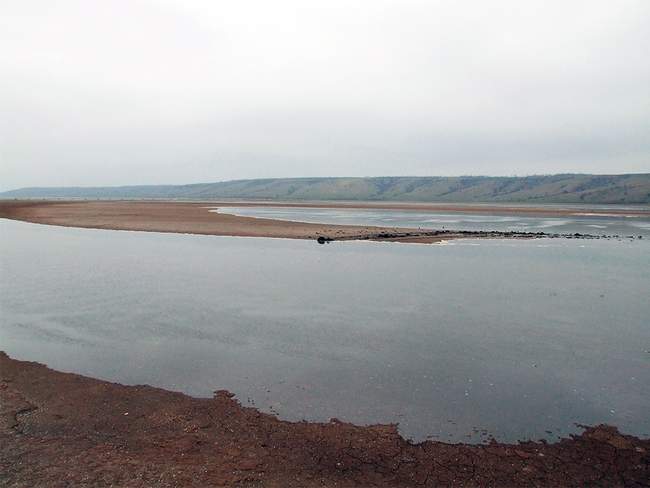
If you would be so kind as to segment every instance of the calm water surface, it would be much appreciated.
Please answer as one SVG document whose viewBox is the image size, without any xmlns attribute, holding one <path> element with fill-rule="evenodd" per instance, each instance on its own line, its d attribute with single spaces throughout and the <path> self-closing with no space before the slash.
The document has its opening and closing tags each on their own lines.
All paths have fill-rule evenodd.
<svg viewBox="0 0 650 488">
<path fill-rule="evenodd" d="M 221 387 L 234 392 L 244 405 L 253 405 L 287 419 L 327 420 L 332 417 L 361 424 L 399 422 L 401 433 L 417 441 L 429 437 L 453 441 L 480 442 L 489 434 L 503 440 L 548 438 L 577 431 L 576 424 L 612 423 L 631 434 L 650 435 L 650 241 L 543 241 L 456 241 L 447 245 L 415 245 L 345 242 L 322 246 L 310 241 L 199 236 L 63 228 L 0 220 L 0 348 L 16 358 L 41 361 L 54 368 L 130 384 L 149 384 L 205 397 Z"/>
<path fill-rule="evenodd" d="M 602 206 L 587 210 L 578 206 L 557 206 L 549 205 L 549 209 L 558 208 L 575 210 L 575 215 L 556 217 L 505 216 L 467 213 L 444 213 L 375 209 L 337 209 L 262 207 L 223 207 L 218 212 L 244 216 L 318 223 L 399 227 L 477 231 L 509 231 L 559 233 L 577 233 L 600 235 L 641 236 L 650 239 L 650 217 L 642 217 L 631 215 L 618 215 L 609 213 L 610 207 Z M 650 207 L 630 207 L 630 209 L 647 209 Z"/>
</svg>

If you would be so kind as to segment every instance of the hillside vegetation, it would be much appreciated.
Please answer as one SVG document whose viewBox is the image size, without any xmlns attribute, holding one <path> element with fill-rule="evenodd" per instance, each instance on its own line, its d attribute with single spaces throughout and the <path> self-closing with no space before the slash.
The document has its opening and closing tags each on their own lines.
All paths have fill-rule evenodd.
<svg viewBox="0 0 650 488">
<path fill-rule="evenodd" d="M 279 200 L 358 200 L 436 202 L 511 202 L 544 203 L 639 204 L 650 203 L 650 174 L 616 175 L 598 175 L 565 174 L 557 175 L 518 177 L 487 177 L 483 176 L 435 177 L 288 178 L 243 180 L 185 185 L 163 185 L 108 187 L 78 187 L 26 188 L 0 193 L 0 198 L 31 198 L 144 199 L 212 199 L 229 198 Z"/>
</svg>

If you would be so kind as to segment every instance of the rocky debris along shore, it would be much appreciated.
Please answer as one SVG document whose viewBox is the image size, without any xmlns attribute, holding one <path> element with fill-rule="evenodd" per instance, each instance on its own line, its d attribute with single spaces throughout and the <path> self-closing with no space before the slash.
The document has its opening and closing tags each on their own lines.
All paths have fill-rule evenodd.
<svg viewBox="0 0 650 488">
<path fill-rule="evenodd" d="M 422 240 L 429 239 L 442 240 L 449 238 L 502 239 L 540 239 L 544 238 L 555 239 L 591 239 L 595 240 L 602 239 L 608 240 L 615 239 L 626 239 L 630 240 L 643 239 L 641 235 L 637 236 L 631 235 L 626 236 L 618 235 L 602 235 L 578 233 L 555 233 L 508 231 L 482 231 L 448 230 L 405 231 L 397 230 L 393 232 L 382 231 L 375 233 L 365 233 L 357 235 L 347 235 L 339 237 L 325 236 L 319 236 L 316 241 L 321 244 L 336 241 L 363 240 L 382 241 L 391 241 Z"/>
</svg>

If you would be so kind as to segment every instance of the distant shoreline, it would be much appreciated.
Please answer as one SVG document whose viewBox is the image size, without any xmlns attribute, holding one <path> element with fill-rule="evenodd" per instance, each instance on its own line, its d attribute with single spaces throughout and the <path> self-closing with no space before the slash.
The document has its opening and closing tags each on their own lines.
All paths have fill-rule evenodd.
<svg viewBox="0 0 650 488">
<path fill-rule="evenodd" d="M 650 204 L 650 173 L 633 174 L 565 174 L 514 176 L 400 176 L 366 177 L 313 177 L 252 179 L 183 184 L 78 187 L 28 187 L 0 192 L 0 198 L 104 198 L 137 199 L 145 198 L 207 200 L 247 199 L 301 202 L 310 201 L 403 202 L 445 202 L 449 205 L 484 202 L 495 204 L 504 203 L 555 204 Z"/>
<path fill-rule="evenodd" d="M 650 209 L 602 209 L 586 206 L 579 209 L 562 207 L 555 208 L 508 205 L 386 203 L 364 202 L 253 202 L 249 201 L 203 202 L 109 200 L 91 201 L 34 200 L 0 200 L 0 218 L 68 227 L 177 233 L 225 236 L 260 237 L 318 240 L 325 243 L 334 240 L 368 240 L 410 243 L 431 243 L 460 238 L 527 238 L 550 237 L 554 235 L 540 233 L 427 230 L 411 228 L 324 224 L 239 216 L 220 212 L 209 212 L 210 208 L 245 207 L 352 209 L 373 209 L 446 213 L 477 213 L 501 215 L 552 217 L 599 213 L 612 215 L 650 217 Z"/>
</svg>

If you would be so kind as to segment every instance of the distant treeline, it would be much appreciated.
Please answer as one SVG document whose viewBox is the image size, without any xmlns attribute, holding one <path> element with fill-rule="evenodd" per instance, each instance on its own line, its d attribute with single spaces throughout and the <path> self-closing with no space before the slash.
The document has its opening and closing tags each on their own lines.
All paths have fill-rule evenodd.
<svg viewBox="0 0 650 488">
<path fill-rule="evenodd" d="M 650 203 L 650 174 L 605 175 L 562 174 L 521 177 L 497 177 L 475 176 L 445 177 L 358 177 L 290 178 L 241 180 L 183 185 L 157 185 L 110 187 L 77 187 L 25 188 L 0 193 L 0 198 L 66 198 L 107 199 L 232 199 L 295 200 L 351 200 L 384 201 L 441 202 L 514 202 L 539 203 L 641 204 Z"/>
</svg>

